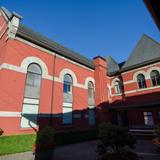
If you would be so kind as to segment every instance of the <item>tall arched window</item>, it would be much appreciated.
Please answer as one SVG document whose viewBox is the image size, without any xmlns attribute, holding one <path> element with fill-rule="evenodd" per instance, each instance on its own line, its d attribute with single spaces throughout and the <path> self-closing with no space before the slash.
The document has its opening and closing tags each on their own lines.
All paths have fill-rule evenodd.
<svg viewBox="0 0 160 160">
<path fill-rule="evenodd" d="M 72 78 L 70 74 L 65 74 L 64 76 L 63 91 L 63 119 L 62 121 L 64 125 L 68 125 L 72 124 L 72 98 L 73 100 L 72 95 L 72 90 L 73 82 Z"/>
<path fill-rule="evenodd" d="M 26 128 L 37 127 L 37 117 L 39 108 L 40 90 L 41 82 L 42 72 L 40 66 L 37 64 L 33 63 L 31 64 L 30 64 L 27 70 L 26 81 L 25 85 L 25 89 L 23 103 L 22 111 L 21 126 L 22 128 Z"/>
<path fill-rule="evenodd" d="M 122 91 L 121 82 L 117 80 L 117 82 L 116 80 L 114 85 L 115 89 L 115 92 L 118 94 L 122 93 Z"/>
<path fill-rule="evenodd" d="M 142 88 L 146 88 L 147 87 L 146 84 L 145 76 L 142 74 L 138 74 L 137 77 L 137 82 L 140 89 Z"/>
<path fill-rule="evenodd" d="M 69 74 L 65 74 L 64 77 L 64 81 L 63 92 L 67 94 L 72 94 L 72 88 L 73 82 L 72 78 Z"/>
<path fill-rule="evenodd" d="M 27 75 L 25 88 L 25 92 L 24 97 L 33 98 L 39 98 L 40 96 L 40 89 L 41 79 L 42 73 L 41 69 L 39 65 L 32 63 L 34 64 L 30 64 L 27 71 Z"/>
<path fill-rule="evenodd" d="M 88 83 L 88 102 L 89 108 L 88 112 L 89 116 L 88 114 L 89 118 L 88 116 L 89 120 L 88 118 L 89 122 L 89 125 L 95 125 L 95 112 L 94 107 L 95 109 L 94 95 L 94 85 L 90 80 Z"/>
<path fill-rule="evenodd" d="M 160 75 L 158 71 L 157 70 L 153 70 L 150 74 L 152 83 L 153 86 L 157 86 L 160 85 Z"/>
<path fill-rule="evenodd" d="M 88 83 L 88 98 L 90 99 L 94 99 L 94 86 L 92 82 L 90 80 Z"/>
</svg>

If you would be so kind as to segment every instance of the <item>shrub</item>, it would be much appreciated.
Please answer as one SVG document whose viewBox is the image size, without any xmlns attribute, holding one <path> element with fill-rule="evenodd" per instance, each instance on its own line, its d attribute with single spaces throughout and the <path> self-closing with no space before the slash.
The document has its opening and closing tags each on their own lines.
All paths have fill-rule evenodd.
<svg viewBox="0 0 160 160">
<path fill-rule="evenodd" d="M 158 125 L 155 131 L 156 136 L 157 137 L 153 139 L 153 143 L 159 148 L 160 148 L 160 125 Z"/>
<path fill-rule="evenodd" d="M 119 155 L 121 157 L 125 154 L 131 154 L 129 150 L 134 148 L 135 147 L 136 139 L 130 134 L 126 128 L 116 126 L 109 123 L 105 123 L 99 126 L 99 135 L 98 133 L 99 142 L 97 146 L 97 150 L 98 154 L 102 157 L 107 154 L 108 156 L 108 154 L 112 157 L 116 157 L 115 155 Z M 114 159 L 112 160 L 118 160 L 116 159 L 112 158 Z M 132 156 L 134 154 L 133 152 Z M 124 158 L 120 158 L 122 159 Z"/>
<path fill-rule="evenodd" d="M 120 153 L 108 153 L 104 154 L 101 158 L 101 160 L 138 160 L 138 157 L 135 153 L 127 151 L 124 151 Z"/>
<path fill-rule="evenodd" d="M 0 137 L 2 135 L 4 131 L 0 128 Z"/>
<path fill-rule="evenodd" d="M 156 135 L 156 137 L 160 139 L 160 125 L 158 125 L 155 131 Z"/>
<path fill-rule="evenodd" d="M 74 143 L 85 141 L 92 140 L 97 138 L 98 130 L 96 129 L 87 129 L 85 130 L 72 130 L 57 132 L 55 135 L 56 144 L 58 145 L 62 145 Z"/>
<path fill-rule="evenodd" d="M 48 126 L 44 128 L 37 133 L 36 146 L 36 151 L 45 151 L 51 149 L 53 149 L 55 146 L 55 141 L 54 134 L 55 136 L 54 128 Z"/>
</svg>

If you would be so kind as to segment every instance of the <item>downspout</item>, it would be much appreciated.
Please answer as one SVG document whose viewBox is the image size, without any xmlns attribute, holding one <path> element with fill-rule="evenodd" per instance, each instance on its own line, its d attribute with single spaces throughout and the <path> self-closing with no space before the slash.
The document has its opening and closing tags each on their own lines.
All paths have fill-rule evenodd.
<svg viewBox="0 0 160 160">
<path fill-rule="evenodd" d="M 53 63 L 53 74 L 52 87 L 51 100 L 51 107 L 50 111 L 51 109 L 50 113 L 51 111 L 50 116 L 50 126 L 52 126 L 53 122 L 52 124 L 53 114 L 53 110 L 54 96 L 54 81 L 55 77 L 54 79 L 55 75 L 55 68 L 56 56 L 56 52 L 55 55 L 52 57 L 54 58 Z"/>
</svg>

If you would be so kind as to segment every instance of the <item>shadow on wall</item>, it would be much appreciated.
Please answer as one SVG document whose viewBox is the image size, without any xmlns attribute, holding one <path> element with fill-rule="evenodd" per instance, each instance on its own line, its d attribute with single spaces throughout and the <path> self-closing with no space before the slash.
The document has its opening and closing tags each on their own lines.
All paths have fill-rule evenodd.
<svg viewBox="0 0 160 160">
<path fill-rule="evenodd" d="M 33 130 L 37 133 L 37 137 L 40 136 L 42 137 L 43 147 L 49 147 L 54 148 L 55 144 L 50 143 L 52 139 L 52 133 L 60 133 L 59 139 L 61 139 L 61 142 L 66 140 L 66 144 L 71 142 L 67 142 L 68 137 L 73 140 L 72 141 L 72 142 L 76 142 L 74 135 L 70 135 L 68 133 L 71 132 L 76 132 L 79 137 L 81 137 L 86 130 L 91 129 L 95 129 L 100 123 L 105 122 L 111 122 L 115 124 L 118 124 L 117 113 L 121 111 L 126 110 L 127 112 L 131 111 L 131 113 L 134 113 L 138 115 L 132 115 L 138 119 L 137 116 L 143 116 L 138 113 L 139 112 L 133 112 L 138 110 L 138 111 L 151 110 L 160 111 L 160 102 L 159 98 L 160 96 L 160 92 L 156 92 L 152 93 L 149 93 L 141 95 L 126 97 L 123 101 L 121 100 L 117 100 L 115 101 L 110 104 L 107 102 L 102 103 L 93 109 L 74 110 L 73 112 L 69 112 L 62 114 L 63 113 L 52 114 L 54 115 L 48 114 L 41 114 L 41 113 L 37 115 L 31 114 L 24 114 L 21 116 L 28 120 L 28 125 L 33 128 Z M 40 158 L 44 156 L 44 155 L 38 153 L 42 153 L 43 152 L 39 152 L 40 146 L 39 139 L 37 139 L 35 146 L 35 160 L 37 160 L 46 159 L 46 158 Z M 126 116 L 129 121 L 129 122 L 125 124 L 129 127 L 129 125 L 136 125 L 137 122 L 133 120 L 130 120 L 131 117 Z M 51 157 L 53 156 L 51 150 L 47 153 L 47 159 L 53 159 Z M 42 130 L 47 126 L 54 127 L 54 131 L 53 132 L 51 128 L 45 131 Z M 34 125 L 36 124 L 38 127 L 39 125 L 38 130 Z M 83 141 L 84 136 L 80 141 Z M 90 111 L 95 111 L 91 113 L 90 115 Z M 67 137 L 64 137 L 68 134 L 69 136 Z M 49 138 L 49 141 L 47 141 L 47 138 Z M 129 123 L 132 122 L 132 124 Z M 159 122 L 158 120 L 157 123 Z"/>
<path fill-rule="evenodd" d="M 25 118 L 28 123 L 27 125 L 35 131 L 37 135 L 37 137 L 33 150 L 35 153 L 35 160 L 41 160 L 46 159 L 48 160 L 53 158 L 53 151 L 55 147 L 55 144 L 59 145 L 83 141 L 92 139 L 96 138 L 96 136 L 95 129 L 97 125 L 95 119 L 98 117 L 94 115 L 96 114 L 97 116 L 97 109 L 85 109 L 81 110 L 74 110 L 73 112 L 63 113 L 65 114 L 60 113 L 51 115 L 52 114 L 41 114 L 41 113 L 37 115 L 35 114 L 23 114 L 22 117 Z M 37 125 L 38 127 L 35 126 Z M 56 138 L 56 143 L 55 141 Z"/>
</svg>

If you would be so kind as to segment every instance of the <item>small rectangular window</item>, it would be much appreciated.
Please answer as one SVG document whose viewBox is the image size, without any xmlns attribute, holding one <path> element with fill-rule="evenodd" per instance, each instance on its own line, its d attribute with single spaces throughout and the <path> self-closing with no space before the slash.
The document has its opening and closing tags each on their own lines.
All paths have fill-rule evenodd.
<svg viewBox="0 0 160 160">
<path fill-rule="evenodd" d="M 144 121 L 145 125 L 154 125 L 153 117 L 152 112 L 145 112 L 143 113 L 144 115 Z"/>
</svg>

